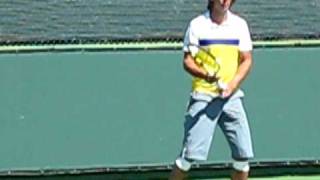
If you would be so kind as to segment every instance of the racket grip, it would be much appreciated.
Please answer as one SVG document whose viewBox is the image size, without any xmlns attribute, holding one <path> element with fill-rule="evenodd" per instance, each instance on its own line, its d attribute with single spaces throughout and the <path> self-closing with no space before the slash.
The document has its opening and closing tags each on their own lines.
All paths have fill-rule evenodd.
<svg viewBox="0 0 320 180">
<path fill-rule="evenodd" d="M 223 90 L 227 89 L 227 84 L 222 82 L 220 79 L 217 83 L 218 87 Z"/>
</svg>

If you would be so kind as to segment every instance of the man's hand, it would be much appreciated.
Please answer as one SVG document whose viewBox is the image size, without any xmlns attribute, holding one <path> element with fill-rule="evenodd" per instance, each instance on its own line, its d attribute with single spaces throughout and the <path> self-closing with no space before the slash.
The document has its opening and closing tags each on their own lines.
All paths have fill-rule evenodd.
<svg viewBox="0 0 320 180">
<path fill-rule="evenodd" d="M 218 81 L 218 78 L 216 76 L 209 73 L 207 73 L 204 79 L 209 83 L 213 83 Z"/>
<path fill-rule="evenodd" d="M 225 88 L 222 92 L 222 96 L 223 98 L 227 98 L 231 96 L 238 88 L 239 87 L 239 83 L 236 82 L 236 81 L 232 81 L 228 84 L 227 85 L 226 90 Z"/>
</svg>

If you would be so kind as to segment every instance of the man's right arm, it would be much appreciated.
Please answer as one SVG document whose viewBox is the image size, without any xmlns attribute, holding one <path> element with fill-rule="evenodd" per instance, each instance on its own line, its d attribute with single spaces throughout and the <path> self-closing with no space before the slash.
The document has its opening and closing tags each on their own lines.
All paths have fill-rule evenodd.
<svg viewBox="0 0 320 180">
<path fill-rule="evenodd" d="M 195 62 L 195 61 L 192 56 L 190 52 L 184 52 L 184 55 L 183 66 L 186 71 L 193 76 L 196 77 L 204 79 L 209 82 L 212 82 L 216 80 L 216 78 L 212 76 L 211 76 L 203 69 L 198 66 Z"/>
</svg>

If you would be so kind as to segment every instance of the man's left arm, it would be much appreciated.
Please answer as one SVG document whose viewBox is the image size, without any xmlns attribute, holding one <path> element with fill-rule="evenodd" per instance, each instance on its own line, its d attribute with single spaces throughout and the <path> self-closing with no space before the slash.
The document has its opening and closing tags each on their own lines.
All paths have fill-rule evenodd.
<svg viewBox="0 0 320 180">
<path fill-rule="evenodd" d="M 243 81 L 247 76 L 252 66 L 252 51 L 243 51 L 245 52 L 240 52 L 239 57 L 239 67 L 237 72 L 235 76 L 232 81 L 228 84 L 226 89 L 223 91 L 222 96 L 224 97 L 228 97 L 232 95 L 240 86 Z"/>
<path fill-rule="evenodd" d="M 239 37 L 239 66 L 236 74 L 232 81 L 228 84 L 226 89 L 223 91 L 222 96 L 224 97 L 228 97 L 232 95 L 240 86 L 241 84 L 248 74 L 251 68 L 252 64 L 252 56 L 253 44 L 251 38 L 250 31 L 247 22 L 243 20 L 239 22 L 239 27 L 241 27 L 242 28 L 238 29 Z"/>
</svg>

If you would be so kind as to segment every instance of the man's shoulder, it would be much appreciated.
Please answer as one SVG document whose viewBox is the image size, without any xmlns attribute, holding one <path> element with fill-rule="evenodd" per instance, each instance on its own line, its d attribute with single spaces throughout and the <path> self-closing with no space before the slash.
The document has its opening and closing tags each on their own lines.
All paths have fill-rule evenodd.
<svg viewBox="0 0 320 180">
<path fill-rule="evenodd" d="M 195 17 L 190 21 L 190 25 L 198 26 L 196 25 L 201 24 L 203 23 L 207 20 L 208 16 L 209 13 L 207 11 Z"/>
<path fill-rule="evenodd" d="M 241 15 L 235 12 L 229 11 L 229 16 L 230 14 L 231 19 L 233 22 L 234 23 L 242 24 L 246 25 L 247 23 L 247 21 L 241 16 L 239 16 Z"/>
</svg>

